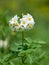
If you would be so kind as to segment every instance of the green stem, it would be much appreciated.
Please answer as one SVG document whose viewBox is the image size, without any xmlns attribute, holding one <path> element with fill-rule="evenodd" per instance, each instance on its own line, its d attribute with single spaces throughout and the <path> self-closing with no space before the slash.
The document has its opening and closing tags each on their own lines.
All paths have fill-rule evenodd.
<svg viewBox="0 0 49 65">
<path fill-rule="evenodd" d="M 24 32 L 22 30 L 22 48 L 23 50 L 24 42 Z M 22 55 L 22 62 L 24 65 L 24 57 Z"/>
<path fill-rule="evenodd" d="M 23 49 L 24 41 L 24 32 L 22 30 L 22 47 Z"/>
</svg>

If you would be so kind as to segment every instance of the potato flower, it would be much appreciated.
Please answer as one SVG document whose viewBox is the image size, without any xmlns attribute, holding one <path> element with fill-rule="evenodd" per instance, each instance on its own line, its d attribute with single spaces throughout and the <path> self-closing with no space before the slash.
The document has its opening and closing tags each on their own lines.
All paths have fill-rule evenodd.
<svg viewBox="0 0 49 65">
<path fill-rule="evenodd" d="M 25 15 L 23 15 L 23 17 L 24 18 L 20 19 L 21 23 L 25 28 L 26 29 L 32 29 L 35 23 L 33 17 L 29 14 Z"/>
<path fill-rule="evenodd" d="M 22 18 L 19 19 L 19 17 L 17 15 L 12 18 L 9 22 L 9 25 L 13 32 L 14 31 L 21 31 L 28 30 L 32 29 L 35 23 L 33 17 L 29 14 L 25 15 L 23 15 Z M 19 22 L 20 22 L 20 23 L 19 24 Z"/>
<path fill-rule="evenodd" d="M 15 16 L 9 21 L 9 25 L 12 31 L 16 31 L 19 25 L 18 21 L 19 17 L 17 15 Z"/>
</svg>

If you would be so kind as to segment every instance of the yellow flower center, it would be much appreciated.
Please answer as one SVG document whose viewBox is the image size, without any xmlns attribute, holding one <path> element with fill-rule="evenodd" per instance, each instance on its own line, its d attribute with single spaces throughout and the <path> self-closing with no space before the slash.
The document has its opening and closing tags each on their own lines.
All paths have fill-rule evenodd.
<svg viewBox="0 0 49 65">
<path fill-rule="evenodd" d="M 16 20 L 13 21 L 16 22 Z"/>
<path fill-rule="evenodd" d="M 20 24 L 16 23 L 16 27 L 17 26 Z"/>
<path fill-rule="evenodd" d="M 21 26 L 19 29 L 20 30 L 22 30 Z"/>
<path fill-rule="evenodd" d="M 26 24 L 26 22 L 24 21 L 21 23 Z"/>
<path fill-rule="evenodd" d="M 29 28 L 32 28 L 32 24 L 29 24 Z"/>
<path fill-rule="evenodd" d="M 32 18 L 28 18 L 29 22 L 31 19 Z"/>
<path fill-rule="evenodd" d="M 15 30 L 12 32 L 16 32 L 16 28 Z"/>
<path fill-rule="evenodd" d="M 13 24 L 8 25 L 11 26 L 13 26 Z"/>
</svg>

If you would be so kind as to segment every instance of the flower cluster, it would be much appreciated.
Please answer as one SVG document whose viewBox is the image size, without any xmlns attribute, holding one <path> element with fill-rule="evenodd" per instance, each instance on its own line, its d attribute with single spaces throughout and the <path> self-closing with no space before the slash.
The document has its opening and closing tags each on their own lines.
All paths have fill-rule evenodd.
<svg viewBox="0 0 49 65">
<path fill-rule="evenodd" d="M 22 15 L 22 16 L 21 20 L 17 15 L 12 18 L 9 22 L 9 25 L 12 31 L 21 31 L 28 30 L 32 29 L 35 23 L 33 17 L 29 14 L 25 15 Z"/>
</svg>

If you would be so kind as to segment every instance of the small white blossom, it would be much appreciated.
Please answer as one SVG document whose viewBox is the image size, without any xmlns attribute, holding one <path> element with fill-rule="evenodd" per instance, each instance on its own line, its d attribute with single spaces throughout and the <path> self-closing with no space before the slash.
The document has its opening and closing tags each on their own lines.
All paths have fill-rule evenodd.
<svg viewBox="0 0 49 65">
<path fill-rule="evenodd" d="M 21 23 L 17 28 L 16 30 L 19 31 L 24 31 L 24 27 Z"/>
<path fill-rule="evenodd" d="M 9 21 L 9 25 L 12 31 L 16 31 L 14 30 L 19 26 L 18 19 L 19 17 L 17 15 L 15 16 Z"/>
<path fill-rule="evenodd" d="M 21 25 L 25 26 L 24 27 L 25 29 L 26 27 L 28 23 L 28 22 L 25 18 L 21 18 L 23 19 L 20 19 Z"/>
<path fill-rule="evenodd" d="M 30 22 L 34 22 L 34 21 L 33 17 L 29 14 L 25 15 L 23 15 L 23 19 L 24 17 L 28 23 Z"/>
<path fill-rule="evenodd" d="M 26 27 L 26 29 L 30 30 L 31 29 L 33 28 L 33 23 L 28 23 Z"/>
<path fill-rule="evenodd" d="M 33 17 L 29 14 L 25 15 L 23 15 L 23 17 L 24 18 L 20 19 L 22 25 L 24 25 L 25 29 L 32 29 L 35 23 Z"/>
<path fill-rule="evenodd" d="M 12 31 L 23 31 L 28 29 L 29 30 L 32 29 L 35 23 L 33 17 L 30 14 L 24 15 L 22 17 L 20 20 L 19 17 L 17 15 L 12 18 L 11 20 L 9 21 L 9 26 L 10 26 L 10 28 L 12 29 Z M 18 19 L 19 19 L 19 22 Z M 19 23 L 20 22 L 20 23 Z"/>
<path fill-rule="evenodd" d="M 16 15 L 12 18 L 13 22 L 14 20 L 17 21 L 18 21 L 19 17 Z"/>
</svg>

